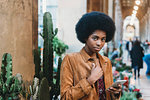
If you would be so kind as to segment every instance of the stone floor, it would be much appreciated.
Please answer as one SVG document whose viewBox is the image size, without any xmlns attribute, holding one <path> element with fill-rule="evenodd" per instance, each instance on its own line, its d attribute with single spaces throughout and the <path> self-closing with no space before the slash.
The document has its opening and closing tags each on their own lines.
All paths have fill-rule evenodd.
<svg viewBox="0 0 150 100">
<path fill-rule="evenodd" d="M 150 76 L 146 76 L 145 71 L 146 73 L 146 67 L 147 67 L 145 63 L 144 62 L 144 67 L 145 68 L 141 69 L 140 73 L 141 75 L 139 79 L 138 77 L 135 81 L 134 77 L 131 78 L 130 84 L 132 84 L 136 86 L 138 88 L 139 88 L 142 94 L 142 96 L 143 100 L 150 100 Z"/>
<path fill-rule="evenodd" d="M 146 76 L 145 72 L 146 73 L 147 66 L 145 62 L 142 64 L 144 64 L 143 69 L 140 70 L 140 78 L 137 78 L 135 81 L 134 77 L 131 78 L 130 83 L 131 85 L 135 85 L 138 89 L 139 88 L 142 94 L 142 99 L 145 100 L 150 100 L 150 76 Z M 131 65 L 131 63 L 129 59 L 127 59 L 127 54 L 124 54 L 124 61 L 127 65 Z"/>
</svg>

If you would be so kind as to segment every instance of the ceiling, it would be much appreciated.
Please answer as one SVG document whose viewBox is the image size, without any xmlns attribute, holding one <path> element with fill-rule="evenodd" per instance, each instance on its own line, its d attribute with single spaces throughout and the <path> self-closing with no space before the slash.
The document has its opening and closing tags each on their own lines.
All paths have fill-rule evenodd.
<svg viewBox="0 0 150 100">
<path fill-rule="evenodd" d="M 121 7 L 123 19 L 128 16 L 132 15 L 132 13 L 134 5 L 136 5 L 135 2 L 137 0 L 120 0 L 121 3 Z M 139 8 L 136 15 L 139 20 L 144 16 L 147 11 L 147 9 L 149 5 L 150 1 L 148 0 L 139 0 L 141 1 L 141 5 L 140 3 Z"/>
</svg>

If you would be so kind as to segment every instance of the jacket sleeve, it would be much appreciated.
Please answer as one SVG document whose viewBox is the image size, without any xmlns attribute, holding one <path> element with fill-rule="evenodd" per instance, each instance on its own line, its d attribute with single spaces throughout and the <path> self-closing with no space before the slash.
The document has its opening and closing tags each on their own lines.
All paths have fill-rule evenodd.
<svg viewBox="0 0 150 100">
<path fill-rule="evenodd" d="M 89 94 L 92 88 L 92 87 L 89 83 L 86 78 L 83 79 L 79 81 L 79 83 L 74 86 L 74 74 L 73 67 L 70 62 L 71 62 L 68 55 L 66 55 L 66 56 L 63 60 L 61 67 L 60 78 L 60 84 L 61 100 L 76 100 L 81 98 L 84 97 L 84 96 Z"/>
<path fill-rule="evenodd" d="M 115 97 L 115 94 L 109 92 L 109 96 L 110 96 L 108 100 L 120 100 L 121 94 L 121 92 L 118 98 Z M 110 77 L 111 83 L 112 84 L 113 84 L 113 80 L 112 67 L 111 61 L 109 60 L 110 73 L 111 79 Z M 107 92 L 108 92 L 108 91 L 107 90 Z"/>
<path fill-rule="evenodd" d="M 110 73 L 110 81 L 112 85 L 113 83 L 113 79 L 112 66 L 111 61 L 109 59 L 109 63 Z"/>
<path fill-rule="evenodd" d="M 106 73 L 108 76 L 107 80 L 108 78 L 107 83 L 104 84 L 108 84 L 107 85 L 106 89 L 110 87 L 113 83 L 113 77 L 112 70 L 112 66 L 111 62 L 107 57 L 107 62 L 108 60 L 107 65 L 108 63 L 107 69 L 109 69 L 107 73 Z M 107 100 L 116 100 L 111 97 L 111 93 L 108 91 L 106 91 Z M 105 59 L 106 59 L 106 58 L 105 57 Z"/>
</svg>

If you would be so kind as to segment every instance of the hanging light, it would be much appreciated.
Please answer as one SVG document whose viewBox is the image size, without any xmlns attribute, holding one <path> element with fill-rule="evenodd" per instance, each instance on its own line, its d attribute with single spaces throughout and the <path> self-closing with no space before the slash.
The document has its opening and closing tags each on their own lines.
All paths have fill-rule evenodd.
<svg viewBox="0 0 150 100">
<path fill-rule="evenodd" d="M 138 5 L 140 5 L 141 1 L 140 3 L 140 0 L 136 0 L 135 3 Z"/>
<path fill-rule="evenodd" d="M 134 10 L 138 10 L 138 6 L 134 6 Z"/>
<path fill-rule="evenodd" d="M 132 17 L 136 17 L 136 14 L 132 14 Z"/>
<path fill-rule="evenodd" d="M 136 16 L 137 11 L 135 10 L 133 10 L 133 14 L 135 14 Z"/>
</svg>

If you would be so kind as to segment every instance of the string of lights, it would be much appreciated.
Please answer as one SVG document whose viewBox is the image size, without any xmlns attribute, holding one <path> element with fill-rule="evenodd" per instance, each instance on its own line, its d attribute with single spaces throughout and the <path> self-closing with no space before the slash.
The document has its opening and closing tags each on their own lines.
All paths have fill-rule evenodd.
<svg viewBox="0 0 150 100">
<path fill-rule="evenodd" d="M 133 9 L 131 17 L 132 16 L 131 18 L 130 25 L 133 25 L 134 23 L 135 18 L 138 10 L 139 9 L 138 5 L 139 6 L 141 2 L 139 1 L 141 0 L 136 0 L 135 3 L 135 7 L 134 5 Z"/>
</svg>

